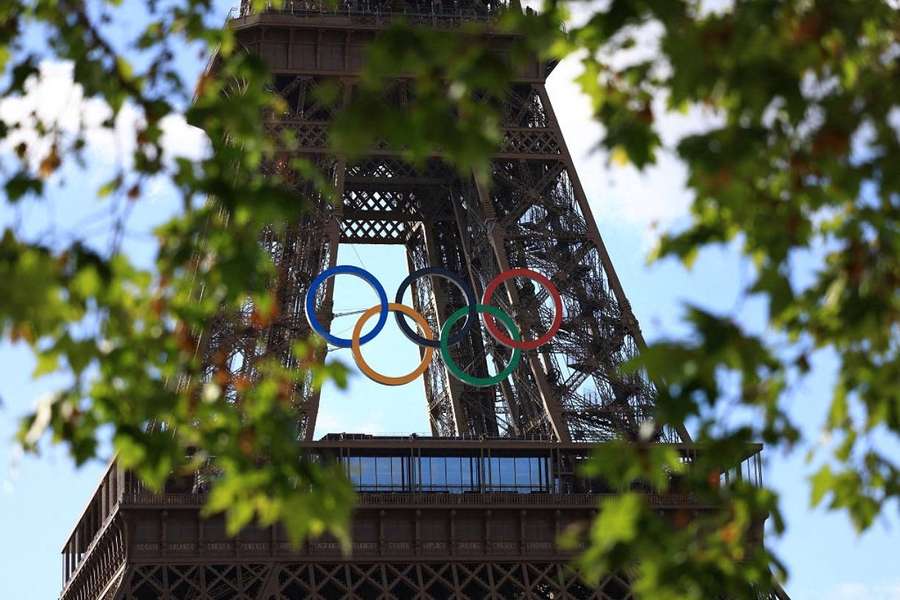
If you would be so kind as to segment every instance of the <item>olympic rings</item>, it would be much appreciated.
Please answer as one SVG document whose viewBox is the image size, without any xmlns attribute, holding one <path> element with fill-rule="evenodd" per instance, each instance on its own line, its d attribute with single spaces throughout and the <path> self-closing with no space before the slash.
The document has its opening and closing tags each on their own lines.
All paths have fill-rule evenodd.
<svg viewBox="0 0 900 600">
<path fill-rule="evenodd" d="M 407 288 L 414 280 L 429 275 L 445 278 L 457 286 L 465 296 L 468 306 L 467 317 L 461 329 L 449 338 L 449 345 L 455 345 L 462 341 L 465 335 L 477 320 L 477 298 L 468 283 L 458 275 L 440 267 L 427 267 L 411 273 L 403 280 L 398 288 L 395 298 L 395 303 L 400 304 Z M 406 322 L 401 311 L 397 311 L 395 315 L 398 325 L 408 339 L 419 345 L 434 348 L 440 348 L 441 342 L 437 340 L 423 338 L 414 332 Z"/>
<path fill-rule="evenodd" d="M 434 349 L 430 347 L 426 348 L 421 362 L 417 368 L 406 375 L 394 377 L 383 375 L 373 370 L 365 361 L 362 356 L 360 334 L 365 323 L 377 312 L 381 311 L 381 305 L 375 305 L 361 315 L 355 326 L 352 339 L 352 352 L 355 360 L 360 369 L 364 374 L 375 382 L 390 386 L 404 385 L 414 380 L 424 372 L 430 364 Z M 387 310 L 401 314 L 406 314 L 415 320 L 429 339 L 433 338 L 433 333 L 426 319 L 419 313 L 407 306 L 399 303 L 390 303 Z"/>
<path fill-rule="evenodd" d="M 462 307 L 453 313 L 443 325 L 440 338 L 441 355 L 448 369 L 455 377 L 464 382 L 475 387 L 485 387 L 496 384 L 508 377 L 519 366 L 522 350 L 514 349 L 509 362 L 505 368 L 492 377 L 481 378 L 468 374 L 459 367 L 449 353 L 449 339 L 447 334 L 455 323 L 467 313 L 467 307 Z M 478 313 L 487 313 L 500 319 L 509 330 L 517 341 L 521 339 L 521 335 L 515 323 L 509 315 L 497 307 L 481 304 L 475 305 Z"/>
<path fill-rule="evenodd" d="M 361 268 L 349 265 L 339 265 L 322 271 L 312 282 L 307 292 L 305 304 L 305 310 L 308 322 L 313 330 L 333 345 L 342 348 L 352 347 L 352 340 L 335 336 L 321 326 L 315 312 L 315 295 L 319 286 L 330 277 L 340 274 L 347 274 L 356 276 L 367 282 L 376 292 L 379 298 L 381 312 L 374 328 L 360 340 L 360 344 L 365 344 L 377 336 L 386 324 L 389 308 L 386 292 L 378 279 L 369 272 Z"/>
<path fill-rule="evenodd" d="M 312 281 L 305 297 L 306 317 L 312 329 L 329 343 L 339 348 L 350 348 L 360 370 L 373 381 L 391 386 L 409 383 L 424 373 L 431 361 L 434 349 L 438 348 L 450 374 L 464 383 L 478 388 L 493 385 L 505 379 L 519 367 L 523 351 L 535 349 L 551 340 L 561 327 L 563 306 L 559 292 L 550 279 L 530 269 L 518 268 L 505 270 L 487 284 L 480 304 L 464 277 L 439 267 L 428 267 L 410 273 L 399 286 L 394 303 L 389 303 L 384 288 L 374 275 L 364 269 L 348 265 L 339 265 L 325 270 Z M 374 289 L 379 299 L 379 304 L 365 310 L 356 323 L 350 339 L 334 336 L 319 323 L 315 310 L 317 290 L 326 280 L 338 274 L 348 274 L 362 279 Z M 488 304 L 499 285 L 514 277 L 526 277 L 539 283 L 549 292 L 554 304 L 554 319 L 547 332 L 534 340 L 523 340 L 521 332 L 512 317 L 500 308 Z M 389 312 L 394 312 L 399 326 L 407 338 L 425 349 L 421 363 L 410 373 L 396 377 L 383 375 L 373 370 L 362 356 L 361 347 L 379 334 L 386 324 Z M 457 286 L 466 298 L 467 304 L 454 312 L 444 323 L 437 340 L 424 315 L 401 303 L 404 293 L 414 280 L 425 276 L 442 277 Z M 508 365 L 494 376 L 479 377 L 466 373 L 454 360 L 450 353 L 450 346 L 460 343 L 477 321 L 479 313 L 484 314 L 484 323 L 488 333 L 500 343 L 513 350 Z M 363 327 L 377 312 L 378 319 L 373 329 L 365 337 L 361 335 Z M 420 328 L 422 336 L 415 332 L 402 316 L 410 316 Z M 465 317 L 464 323 L 458 332 L 450 336 L 454 324 Z M 503 323 L 506 333 L 498 327 L 496 319 Z"/>
<path fill-rule="evenodd" d="M 525 277 L 537 281 L 550 293 L 554 303 L 554 319 L 548 331 L 543 335 L 531 341 L 512 340 L 498 328 L 491 312 L 484 320 L 488 332 L 500 343 L 511 348 L 521 350 L 532 350 L 550 341 L 560 328 L 562 320 L 562 302 L 560 294 L 554 284 L 546 277 L 532 270 L 523 268 L 509 269 L 491 280 L 486 288 L 482 300 L 482 304 L 488 304 L 498 286 L 505 281 L 517 276 Z"/>
</svg>

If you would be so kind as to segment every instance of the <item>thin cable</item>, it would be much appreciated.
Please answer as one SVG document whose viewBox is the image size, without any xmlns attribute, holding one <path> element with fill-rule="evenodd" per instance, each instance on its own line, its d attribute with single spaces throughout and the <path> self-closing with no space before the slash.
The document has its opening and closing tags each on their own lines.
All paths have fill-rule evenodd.
<svg viewBox="0 0 900 600">
<path fill-rule="evenodd" d="M 355 310 L 337 313 L 333 313 L 333 318 L 337 318 L 359 314 L 366 312 L 367 309 L 358 309 L 360 310 Z"/>
<path fill-rule="evenodd" d="M 364 269 L 369 270 L 367 266 L 361 256 L 358 252 L 355 244 L 348 244 L 358 259 L 361 265 Z"/>
</svg>

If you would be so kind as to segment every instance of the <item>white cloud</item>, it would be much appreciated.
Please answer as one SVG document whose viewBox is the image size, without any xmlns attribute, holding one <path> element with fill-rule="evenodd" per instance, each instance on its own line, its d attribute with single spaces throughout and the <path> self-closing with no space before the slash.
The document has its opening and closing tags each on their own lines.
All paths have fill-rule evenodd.
<svg viewBox="0 0 900 600">
<path fill-rule="evenodd" d="M 723 14 L 732 11 L 734 7 L 734 0 L 701 0 L 699 13 L 702 15 Z"/>
<path fill-rule="evenodd" d="M 887 121 L 895 131 L 896 135 L 900 138 L 900 106 L 894 106 L 889 110 L 887 117 Z"/>
<path fill-rule="evenodd" d="M 81 130 L 84 134 L 88 159 L 108 165 L 128 167 L 135 144 L 135 134 L 143 119 L 139 110 L 132 104 L 125 104 L 116 117 L 113 128 L 103 125 L 112 115 L 112 110 L 102 99 L 85 97 L 83 87 L 73 81 L 73 66 L 70 62 L 46 60 L 39 64 L 39 76 L 33 76 L 26 80 L 24 95 L 4 98 L 0 103 L 0 118 L 9 125 L 19 125 L 0 145 L 0 151 L 6 153 L 22 142 L 27 143 L 29 160 L 33 167 L 46 155 L 53 141 L 52 137 L 38 130 L 38 124 L 52 125 L 62 136 L 73 136 Z M 208 151 L 208 143 L 203 131 L 187 124 L 182 114 L 170 114 L 161 121 L 163 133 L 162 144 L 166 159 L 182 157 L 198 160 Z"/>
<path fill-rule="evenodd" d="M 596 148 L 603 132 L 601 126 L 592 118 L 589 99 L 582 94 L 574 80 L 581 70 L 578 58 L 569 57 L 558 65 L 548 83 L 548 90 L 558 119 L 590 204 L 598 219 L 617 222 L 638 229 L 648 243 L 661 231 L 667 230 L 687 215 L 693 196 L 687 186 L 687 169 L 674 153 L 674 148 L 683 137 L 704 131 L 720 122 L 720 118 L 710 112 L 695 107 L 684 114 L 667 112 L 664 97 L 654 102 L 654 111 L 663 147 L 657 154 L 657 163 L 641 172 L 632 166 L 622 166 L 611 163 L 606 152 Z"/>
<path fill-rule="evenodd" d="M 73 82 L 71 62 L 43 61 L 39 66 L 40 75 L 30 77 L 25 84 L 25 92 L 23 96 L 5 98 L 0 106 L 4 120 L 11 122 L 32 123 L 35 116 L 44 121 L 57 123 L 64 131 L 73 132 L 76 128 L 80 119 L 84 118 L 86 124 L 96 126 L 109 115 L 109 110 L 103 101 L 96 99 L 85 99 L 82 88 Z"/>
</svg>

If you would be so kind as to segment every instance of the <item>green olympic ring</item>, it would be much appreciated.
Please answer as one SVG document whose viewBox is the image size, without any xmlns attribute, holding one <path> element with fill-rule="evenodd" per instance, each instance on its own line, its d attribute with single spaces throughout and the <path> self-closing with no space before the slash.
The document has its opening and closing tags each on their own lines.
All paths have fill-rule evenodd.
<svg viewBox="0 0 900 600">
<path fill-rule="evenodd" d="M 513 350 L 510 360 L 505 368 L 492 377 L 478 377 L 467 373 L 455 362 L 450 353 L 449 343 L 450 339 L 450 331 L 454 324 L 467 315 L 470 310 L 468 306 L 463 306 L 452 314 L 446 321 L 441 329 L 440 340 L 441 355 L 449 371 L 457 378 L 463 382 L 475 387 L 485 387 L 497 384 L 508 377 L 518 367 L 521 360 L 522 350 L 517 348 Z M 512 318 L 500 308 L 491 305 L 477 304 L 475 309 L 479 313 L 487 313 L 499 319 L 512 335 L 513 340 L 517 341 L 521 340 L 521 333 Z"/>
</svg>

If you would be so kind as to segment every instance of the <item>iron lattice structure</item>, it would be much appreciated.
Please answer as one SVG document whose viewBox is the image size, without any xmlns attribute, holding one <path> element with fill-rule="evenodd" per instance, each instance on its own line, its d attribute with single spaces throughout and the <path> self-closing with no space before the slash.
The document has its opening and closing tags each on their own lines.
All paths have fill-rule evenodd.
<svg viewBox="0 0 900 600">
<path fill-rule="evenodd" d="M 423 168 L 413 169 L 396 151 L 379 144 L 364 160 L 349 164 L 328 154 L 327 133 L 333 109 L 318 102 L 317 87 L 338 85 L 346 99 L 353 94 L 353 77 L 362 61 L 363 45 L 374 36 L 389 4 L 348 3 L 339 16 L 326 16 L 309 3 L 288 5 L 289 12 L 249 14 L 232 22 L 245 48 L 262 56 L 274 73 L 274 91 L 282 96 L 288 108 L 284 114 L 268 116 L 266 125 L 273 138 L 289 131 L 298 141 L 299 149 L 266 167 L 295 184 L 297 195 L 314 208 L 289 226 L 268 232 L 263 241 L 277 266 L 276 293 L 280 316 L 265 329 L 254 326 L 248 313 L 210 326 L 204 339 L 207 360 L 241 378 L 254 377 L 254 365 L 263 357 L 275 357 L 292 368 L 291 344 L 312 335 L 302 305 L 312 278 L 335 263 L 339 244 L 404 244 L 410 270 L 436 265 L 465 275 L 479 298 L 490 279 L 508 268 L 527 267 L 549 276 L 563 295 L 563 327 L 551 342 L 529 353 L 507 381 L 492 388 L 472 388 L 453 379 L 437 355 L 423 378 L 430 426 L 434 436 L 540 437 L 545 439 L 598 441 L 635 436 L 652 408 L 654 386 L 642 375 L 620 373 L 619 366 L 635 356 L 642 343 L 641 333 L 598 230 L 544 86 L 552 65 L 534 61 L 511 86 L 502 107 L 503 142 L 491 161 L 491 185 L 479 185 L 474 176 L 462 177 L 436 156 Z M 504 293 L 495 294 L 494 302 L 516 317 L 524 336 L 536 337 L 549 328 L 554 311 L 546 290 L 521 279 L 508 283 Z M 418 279 L 413 285 L 413 306 L 428 319 L 434 331 L 464 301 L 457 289 L 443 280 Z M 506 350 L 482 329 L 472 328 L 464 341 L 452 349 L 455 360 L 473 374 L 486 377 L 490 363 L 505 365 Z M 406 4 L 401 5 L 408 19 L 429 7 L 433 26 L 452 26 L 456 21 L 489 16 L 499 8 L 494 4 Z M 310 161 L 333 183 L 340 203 L 329 202 L 286 167 L 294 155 Z M 319 406 L 319 394 L 308 381 L 297 386 L 295 397 L 301 438 L 312 439 Z M 326 328 L 333 320 L 333 279 L 319 289 L 316 312 Z M 410 95 L 410 83 L 399 79 L 385 92 L 392 103 L 403 107 Z M 675 441 L 679 433 L 663 430 L 661 441 Z"/>
<path fill-rule="evenodd" d="M 594 588 L 587 586 L 565 563 L 553 562 L 444 562 L 398 563 L 388 562 L 315 563 L 186 565 L 143 565 L 130 574 L 129 588 L 134 591 L 122 600 L 139 600 L 166 596 L 231 599 L 236 598 L 289 598 L 328 599 L 346 597 L 379 598 L 420 598 L 437 599 L 460 598 L 582 598 L 586 600 L 622 600 L 630 596 L 628 583 L 623 578 L 611 576 Z"/>
<path fill-rule="evenodd" d="M 317 87 L 337 84 L 345 99 L 352 98 L 365 44 L 400 12 L 407 21 L 453 29 L 473 20 L 489 20 L 502 4 L 475 0 L 341 0 L 338 5 L 287 1 L 282 9 L 252 13 L 247 2 L 229 23 L 245 50 L 262 56 L 274 74 L 273 91 L 285 98 L 285 114 L 262 116 L 273 140 L 290 131 L 300 143 L 294 154 L 283 153 L 264 168 L 290 182 L 307 208 L 290 224 L 269 227 L 260 239 L 278 268 L 271 285 L 278 304 L 275 319 L 263 328 L 254 321 L 249 304 L 241 314 L 223 314 L 207 325 L 200 347 L 210 375 L 230 375 L 232 380 L 256 378 L 259 360 L 273 357 L 289 368 L 298 368 L 291 347 L 312 335 L 303 311 L 306 293 L 317 274 L 336 263 L 340 243 L 404 245 L 409 271 L 437 265 L 465 276 L 478 296 L 500 271 L 523 266 L 549 276 L 563 296 L 562 326 L 553 341 L 529 353 L 506 381 L 491 388 L 472 388 L 454 379 L 436 354 L 423 379 L 432 437 L 375 437 L 364 434 L 333 434 L 312 441 L 320 399 L 311 381 L 301 381 L 293 391 L 302 448 L 314 460 L 341 462 L 360 493 L 352 524 L 352 555 L 343 555 L 337 540 L 322 538 L 294 547 L 280 525 L 247 527 L 235 536 L 228 535 L 222 515 L 207 517 L 200 511 L 206 499 L 203 478 L 170 477 L 163 494 L 150 491 L 113 461 L 63 548 L 63 600 L 243 600 L 488 598 L 633 600 L 627 577 L 613 573 L 590 587 L 566 566 L 576 549 L 560 546 L 559 533 L 594 519 L 601 494 L 615 493 L 601 481 L 584 479 L 578 468 L 598 443 L 637 436 L 653 405 L 654 387 L 642 374 L 622 374 L 618 368 L 638 353 L 642 335 L 600 236 L 544 85 L 552 66 L 536 59 L 522 68 L 502 104 L 503 141 L 492 159 L 489 186 L 450 168 L 437 153 L 418 170 L 403 161 L 397 152 L 380 143 L 365 159 L 351 163 L 328 153 L 327 133 L 334 109 L 317 102 Z M 513 279 L 491 299 L 516 319 L 524 337 L 538 337 L 555 316 L 546 291 L 527 280 Z M 458 289 L 441 279 L 423 278 L 411 285 L 413 304 L 435 331 L 464 301 Z M 493 365 L 506 364 L 507 351 L 483 329 L 474 326 L 452 351 L 455 362 L 476 376 L 488 376 Z M 681 518 L 717 509 L 683 493 L 662 494 L 640 489 L 661 514 Z M 340 202 L 329 202 L 288 167 L 298 155 L 314 165 L 333 185 Z M 723 486 L 735 477 L 761 480 L 760 446 L 749 444 L 744 462 L 723 474 Z M 681 428 L 656 432 L 659 443 L 672 443 L 689 469 L 698 451 Z M 319 288 L 315 310 L 326 328 L 334 319 L 333 278 Z M 409 101 L 410 83 L 398 79 L 386 92 L 398 107 Z M 492 33 L 483 41 L 501 54 L 508 39 Z M 763 521 L 754 524 L 761 544 Z M 779 589 L 768 598 L 786 600 Z"/>
<path fill-rule="evenodd" d="M 602 480 L 584 478 L 577 468 L 596 444 L 531 440 L 474 440 L 416 437 L 379 437 L 357 434 L 330 434 L 319 440 L 301 443 L 304 452 L 320 461 L 338 461 L 361 493 L 351 526 L 350 554 L 346 556 L 337 540 L 326 535 L 294 546 L 283 526 L 250 524 L 235 535 L 228 535 L 223 515 L 206 516 L 201 512 L 207 497 L 190 476 L 171 477 L 162 493 L 149 490 L 130 472 L 112 462 L 63 548 L 63 600 L 297 600 L 304 599 L 427 600 L 436 599 L 635 600 L 627 574 L 611 573 L 590 586 L 567 564 L 584 546 L 560 545 L 560 534 L 595 519 L 600 498 L 613 492 Z M 641 490 L 647 503 L 674 521 L 718 509 L 685 493 Z M 761 445 L 748 445 L 743 463 L 725 475 L 724 484 L 735 479 L 759 483 Z M 443 477 L 435 474 L 456 464 L 475 466 L 473 477 Z M 689 469 L 700 449 L 693 445 L 674 444 Z M 753 543 L 762 543 L 763 520 L 754 523 Z M 757 600 L 788 600 L 780 589 Z M 516 468 L 524 460 L 531 468 Z"/>
</svg>

